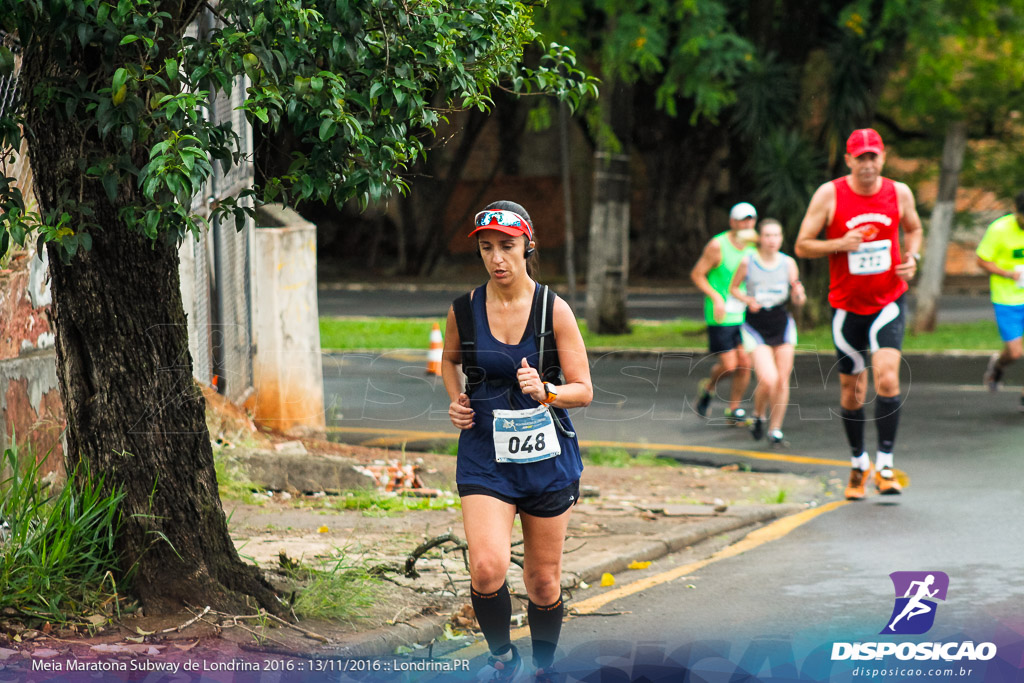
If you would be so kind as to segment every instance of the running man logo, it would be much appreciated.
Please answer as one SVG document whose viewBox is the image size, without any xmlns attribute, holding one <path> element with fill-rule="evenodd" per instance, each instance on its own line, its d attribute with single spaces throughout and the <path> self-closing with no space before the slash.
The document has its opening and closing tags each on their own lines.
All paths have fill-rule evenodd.
<svg viewBox="0 0 1024 683">
<path fill-rule="evenodd" d="M 881 634 L 893 634 L 914 635 L 926 633 L 933 626 L 937 605 L 936 600 L 945 601 L 949 582 L 948 574 L 938 571 L 898 571 L 890 574 L 895 589 L 895 602 L 892 614 Z"/>
</svg>

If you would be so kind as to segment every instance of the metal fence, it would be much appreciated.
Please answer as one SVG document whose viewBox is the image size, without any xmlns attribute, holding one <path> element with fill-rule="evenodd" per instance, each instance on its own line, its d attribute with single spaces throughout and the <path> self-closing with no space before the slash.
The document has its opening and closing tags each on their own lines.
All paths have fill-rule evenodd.
<svg viewBox="0 0 1024 683">
<path fill-rule="evenodd" d="M 227 224 L 211 221 L 211 229 L 193 243 L 193 285 L 192 309 L 189 313 L 190 350 L 193 358 L 193 374 L 199 381 L 212 385 L 231 400 L 241 402 L 253 389 L 253 310 L 252 283 L 254 222 L 247 217 L 241 230 L 237 230 L 233 221 Z M 243 162 L 225 170 L 220 161 L 213 161 L 214 175 L 203 192 L 193 198 L 192 210 L 208 217 L 214 203 L 252 186 L 254 179 L 252 128 L 239 108 L 244 100 L 248 80 L 244 76 L 236 79 L 230 96 L 217 95 L 207 113 L 208 119 L 217 124 L 228 122 L 239 137 Z M 195 37 L 216 21 L 207 10 L 188 31 Z"/>
</svg>

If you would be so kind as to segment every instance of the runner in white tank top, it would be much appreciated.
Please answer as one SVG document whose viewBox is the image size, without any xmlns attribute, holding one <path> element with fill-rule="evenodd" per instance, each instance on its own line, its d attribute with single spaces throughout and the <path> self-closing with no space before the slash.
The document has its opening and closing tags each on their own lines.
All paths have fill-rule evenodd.
<svg viewBox="0 0 1024 683">
<path fill-rule="evenodd" d="M 750 428 L 754 440 L 760 440 L 764 435 L 765 421 L 770 417 L 768 434 L 770 446 L 781 446 L 784 442 L 782 426 L 789 400 L 789 378 L 792 372 L 796 337 L 795 323 L 785 305 L 790 300 L 801 306 L 806 299 L 795 260 L 779 251 L 782 243 L 782 226 L 776 219 L 766 218 L 758 224 L 759 242 L 757 251 L 745 257 L 737 269 L 730 287 L 731 294 L 746 303 L 746 317 L 741 331 L 745 348 L 751 356 L 758 383 L 754 393 L 754 412 Z"/>
</svg>

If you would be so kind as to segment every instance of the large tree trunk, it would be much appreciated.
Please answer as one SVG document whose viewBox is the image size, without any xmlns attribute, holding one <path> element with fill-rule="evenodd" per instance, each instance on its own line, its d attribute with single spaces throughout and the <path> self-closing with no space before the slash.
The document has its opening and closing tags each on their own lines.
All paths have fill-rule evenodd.
<svg viewBox="0 0 1024 683">
<path fill-rule="evenodd" d="M 631 177 L 630 150 L 631 146 L 632 88 L 622 83 L 612 84 L 608 90 L 608 101 L 601 106 L 605 124 L 613 131 L 622 148 L 619 152 L 609 148 L 607 144 L 600 144 L 595 154 L 594 179 L 594 192 L 590 219 L 588 269 L 586 295 L 586 321 L 590 331 L 601 334 L 623 334 L 629 331 L 626 304 L 628 277 Z"/>
<path fill-rule="evenodd" d="M 66 265 L 52 245 L 49 252 L 59 384 L 68 425 L 65 458 L 69 472 L 80 462 L 103 478 L 106 490 L 123 490 L 122 529 L 114 544 L 120 555 L 121 576 L 134 572 L 133 590 L 150 612 L 175 610 L 186 604 L 230 610 L 252 609 L 252 601 L 279 612 L 280 604 L 256 567 L 242 563 L 231 541 L 219 497 L 202 396 L 193 380 L 179 281 L 176 248 L 165 241 L 153 244 L 137 233 L 129 233 L 97 183 L 83 180 L 78 163 L 86 149 L 103 153 L 93 133 L 62 117 L 56 108 L 34 100 L 54 82 L 70 81 L 75 60 L 51 60 L 45 49 L 25 50 L 21 87 L 28 101 L 29 153 L 37 195 L 42 211 L 55 207 L 57 198 L 73 187 L 75 194 L 98 208 L 93 220 L 104 228 L 93 232 L 92 251 L 80 252 Z M 131 185 L 120 188 L 122 201 L 138 202 Z"/>
<path fill-rule="evenodd" d="M 915 332 L 934 331 L 937 320 L 937 306 L 941 293 L 945 272 L 946 252 L 955 216 L 955 203 L 959 177 L 963 162 L 967 140 L 967 123 L 958 120 L 947 127 L 942 158 L 937 199 L 931 218 L 925 248 L 926 257 L 922 262 L 922 273 L 917 290 L 916 305 L 913 326 Z"/>
</svg>

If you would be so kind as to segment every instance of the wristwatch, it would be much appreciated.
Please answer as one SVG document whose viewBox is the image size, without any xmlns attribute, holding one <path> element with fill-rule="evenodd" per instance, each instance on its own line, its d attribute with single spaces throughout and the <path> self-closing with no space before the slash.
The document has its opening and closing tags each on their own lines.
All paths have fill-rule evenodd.
<svg viewBox="0 0 1024 683">
<path fill-rule="evenodd" d="M 558 395 L 556 386 L 546 381 L 543 385 L 546 392 L 546 398 L 540 402 L 544 405 L 549 405 L 555 401 Z"/>
<path fill-rule="evenodd" d="M 921 259 L 920 254 L 916 252 L 911 252 L 913 253 L 908 253 L 908 257 L 913 258 L 915 262 L 915 265 L 919 263 Z"/>
</svg>

